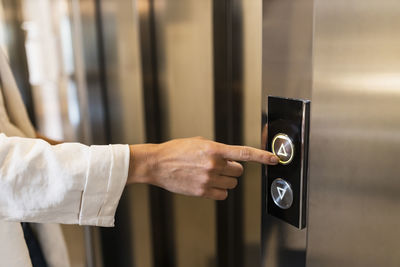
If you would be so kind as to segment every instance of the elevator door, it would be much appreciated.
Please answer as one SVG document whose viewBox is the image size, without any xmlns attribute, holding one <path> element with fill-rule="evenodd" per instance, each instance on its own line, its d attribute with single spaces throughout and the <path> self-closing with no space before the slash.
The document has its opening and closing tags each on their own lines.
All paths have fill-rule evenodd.
<svg viewBox="0 0 400 267">
<path fill-rule="evenodd" d="M 400 266 L 399 247 L 400 233 L 397 228 L 400 217 L 400 188 L 398 156 L 400 137 L 400 64 L 398 60 L 400 53 L 400 38 L 398 33 L 400 26 L 400 2 L 392 0 L 383 1 L 361 0 L 341 1 L 318 0 L 312 1 L 273 1 L 265 0 L 263 10 L 263 103 L 268 94 L 289 97 L 301 97 L 311 100 L 310 159 L 307 227 L 301 231 L 263 212 L 263 266 L 305 266 L 310 267 L 357 266 Z M 311 81 L 306 86 L 304 81 Z"/>
<path fill-rule="evenodd" d="M 332 1 L 316 0 L 314 52 L 314 63 L 313 114 L 312 125 L 310 203 L 307 266 L 400 266 L 399 244 L 400 232 L 396 230 L 400 217 L 400 188 L 398 156 L 400 140 L 400 64 L 398 60 L 400 53 L 400 38 L 397 33 L 400 28 L 400 2 L 391 0 L 383 1 Z"/>
</svg>

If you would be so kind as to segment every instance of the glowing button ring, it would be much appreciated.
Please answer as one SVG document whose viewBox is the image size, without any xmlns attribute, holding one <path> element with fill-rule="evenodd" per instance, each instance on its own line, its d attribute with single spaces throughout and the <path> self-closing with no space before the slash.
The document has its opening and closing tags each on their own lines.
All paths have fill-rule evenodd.
<svg viewBox="0 0 400 267">
<path fill-rule="evenodd" d="M 280 163 L 286 165 L 284 164 L 288 164 L 292 161 L 294 154 L 294 149 L 292 141 L 286 134 L 280 133 L 273 138 L 272 143 L 272 152 L 280 158 Z"/>
</svg>

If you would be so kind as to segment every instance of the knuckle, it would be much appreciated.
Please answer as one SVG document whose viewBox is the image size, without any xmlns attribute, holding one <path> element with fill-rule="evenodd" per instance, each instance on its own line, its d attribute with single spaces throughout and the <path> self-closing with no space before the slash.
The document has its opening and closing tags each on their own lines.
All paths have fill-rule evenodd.
<svg viewBox="0 0 400 267">
<path fill-rule="evenodd" d="M 202 197 L 206 196 L 206 191 L 205 187 L 201 187 L 203 186 L 200 187 L 196 189 L 194 194 L 196 195 L 194 196 Z"/>
<path fill-rule="evenodd" d="M 230 178 L 229 182 L 226 184 L 226 188 L 229 189 L 234 189 L 238 184 L 238 180 L 234 178 Z"/>
<path fill-rule="evenodd" d="M 231 189 L 235 188 L 238 184 L 238 180 L 237 179 L 233 179 L 232 184 L 232 185 Z"/>
<path fill-rule="evenodd" d="M 218 200 L 226 200 L 228 196 L 228 192 L 229 191 L 225 190 L 219 195 L 217 196 Z"/>
<path fill-rule="evenodd" d="M 212 155 L 216 154 L 217 150 L 216 152 L 216 147 L 213 142 L 208 141 L 204 143 L 204 150 L 208 155 Z"/>
<path fill-rule="evenodd" d="M 251 154 L 249 149 L 245 148 L 241 148 L 240 153 L 240 158 L 245 161 L 248 161 L 250 158 Z"/>
<path fill-rule="evenodd" d="M 210 175 L 207 174 L 207 175 L 202 176 L 200 182 L 200 186 L 205 188 L 206 187 L 209 185 L 210 185 L 211 181 L 212 180 Z"/>
<path fill-rule="evenodd" d="M 211 149 L 212 151 L 212 145 L 208 142 L 204 142 L 203 147 L 204 151 L 209 152 Z"/>
<path fill-rule="evenodd" d="M 211 171 L 215 170 L 216 168 L 217 170 L 218 165 L 216 161 L 216 160 L 211 159 L 207 161 L 205 165 L 206 170 Z"/>
<path fill-rule="evenodd" d="M 241 176 L 242 175 L 244 171 L 244 167 L 240 164 L 238 166 L 238 176 Z"/>
</svg>

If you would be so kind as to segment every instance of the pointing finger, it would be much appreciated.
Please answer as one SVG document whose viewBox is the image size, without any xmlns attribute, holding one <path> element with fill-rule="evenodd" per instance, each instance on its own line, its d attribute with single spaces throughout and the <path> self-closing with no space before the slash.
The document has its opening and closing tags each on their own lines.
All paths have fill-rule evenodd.
<svg viewBox="0 0 400 267">
<path fill-rule="evenodd" d="M 279 158 L 270 152 L 246 146 L 239 146 L 225 145 L 221 147 L 220 154 L 226 159 L 236 161 L 247 161 L 256 162 L 264 164 L 274 165 L 279 162 Z"/>
</svg>

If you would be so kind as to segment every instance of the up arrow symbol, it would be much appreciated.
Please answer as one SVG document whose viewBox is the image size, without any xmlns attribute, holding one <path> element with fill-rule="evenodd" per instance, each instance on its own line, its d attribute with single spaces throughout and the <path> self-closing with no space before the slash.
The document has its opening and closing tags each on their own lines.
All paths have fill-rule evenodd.
<svg viewBox="0 0 400 267">
<path fill-rule="evenodd" d="M 278 187 L 277 186 L 277 190 L 279 195 L 280 200 L 282 200 L 286 192 L 286 189 L 285 189 Z"/>
<path fill-rule="evenodd" d="M 288 155 L 286 151 L 283 143 L 282 143 L 278 151 L 277 155 L 283 156 L 287 157 L 285 156 L 289 156 Z"/>
</svg>

